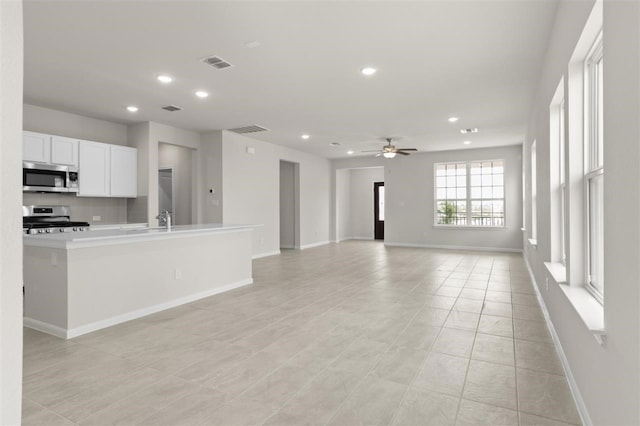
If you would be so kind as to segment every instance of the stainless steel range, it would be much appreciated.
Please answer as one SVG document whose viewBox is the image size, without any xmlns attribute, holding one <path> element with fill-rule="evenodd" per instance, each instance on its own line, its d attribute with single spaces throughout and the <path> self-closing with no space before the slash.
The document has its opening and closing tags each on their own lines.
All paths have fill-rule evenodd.
<svg viewBox="0 0 640 426">
<path fill-rule="evenodd" d="M 76 232 L 89 230 L 90 223 L 86 222 L 70 221 L 71 210 L 69 206 L 38 206 L 32 205 L 22 207 L 23 213 L 23 233 L 28 234 L 43 234 L 63 232 Z"/>
</svg>

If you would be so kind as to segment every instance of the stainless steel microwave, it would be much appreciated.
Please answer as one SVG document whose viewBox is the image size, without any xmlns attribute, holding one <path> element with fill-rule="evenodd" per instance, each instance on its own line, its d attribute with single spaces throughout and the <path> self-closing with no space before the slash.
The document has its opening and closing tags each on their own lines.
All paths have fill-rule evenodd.
<svg viewBox="0 0 640 426">
<path fill-rule="evenodd" d="M 71 166 L 57 165 L 27 162 L 23 162 L 23 192 L 78 192 L 78 168 Z"/>
</svg>

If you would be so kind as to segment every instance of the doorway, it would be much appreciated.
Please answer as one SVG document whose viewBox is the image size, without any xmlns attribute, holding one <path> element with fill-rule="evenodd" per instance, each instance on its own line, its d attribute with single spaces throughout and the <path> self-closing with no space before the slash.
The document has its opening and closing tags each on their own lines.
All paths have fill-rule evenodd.
<svg viewBox="0 0 640 426">
<path fill-rule="evenodd" d="M 159 212 L 168 211 L 171 215 L 173 220 L 176 221 L 173 216 L 175 211 L 174 204 L 174 189 L 173 168 L 167 168 L 160 168 L 158 172 L 158 204 Z"/>
<path fill-rule="evenodd" d="M 299 209 L 299 164 L 285 161 L 280 161 L 280 198 L 279 202 L 280 206 L 280 249 L 300 249 Z"/>
<path fill-rule="evenodd" d="M 384 231 L 385 209 L 385 191 L 384 182 L 374 182 L 374 240 L 384 240 Z"/>
</svg>

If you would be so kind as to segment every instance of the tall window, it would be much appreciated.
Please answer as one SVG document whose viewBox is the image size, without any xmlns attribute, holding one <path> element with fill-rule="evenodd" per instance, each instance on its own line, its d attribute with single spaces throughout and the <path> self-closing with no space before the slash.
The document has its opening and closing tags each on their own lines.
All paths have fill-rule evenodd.
<svg viewBox="0 0 640 426">
<path fill-rule="evenodd" d="M 534 140 L 531 146 L 531 198 L 532 196 L 531 205 L 531 240 L 537 240 L 537 164 L 536 141 Z"/>
<path fill-rule="evenodd" d="M 603 55 L 602 34 L 600 34 L 590 51 L 585 62 L 585 115 L 586 119 L 585 136 L 585 172 L 586 222 L 586 238 L 588 246 L 587 255 L 587 277 L 588 287 L 601 302 L 604 297 L 604 235 L 603 231 L 604 225 L 603 215 L 604 205 L 603 197 L 604 193 L 603 130 Z"/>
<path fill-rule="evenodd" d="M 436 217 L 435 224 L 440 225 L 449 225 L 487 227 L 505 227 L 504 172 L 504 160 L 494 160 L 492 161 L 476 161 L 452 163 L 441 163 L 435 165 L 436 195 Z"/>
<path fill-rule="evenodd" d="M 565 230 L 566 212 L 565 206 L 566 194 L 566 176 L 565 153 L 566 148 L 565 129 L 565 104 L 564 99 L 560 102 L 559 114 L 558 145 L 559 171 L 559 208 L 560 212 L 559 225 L 560 250 L 561 256 L 561 263 L 566 264 L 566 234 Z"/>
<path fill-rule="evenodd" d="M 566 179 L 565 162 L 565 151 L 566 147 L 565 134 L 565 111 L 564 88 L 564 79 L 561 79 L 550 105 L 550 118 L 549 122 L 550 132 L 550 184 L 551 204 L 550 202 L 551 214 L 551 260 L 566 265 L 565 222 Z"/>
</svg>

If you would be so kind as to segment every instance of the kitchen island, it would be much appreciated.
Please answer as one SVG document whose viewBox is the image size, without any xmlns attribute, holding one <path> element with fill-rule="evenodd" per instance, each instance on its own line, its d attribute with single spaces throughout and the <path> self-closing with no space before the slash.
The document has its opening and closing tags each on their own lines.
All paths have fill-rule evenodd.
<svg viewBox="0 0 640 426">
<path fill-rule="evenodd" d="M 114 229 L 44 235 L 24 235 L 24 325 L 63 338 L 70 338 L 226 291 L 252 283 L 252 231 L 255 226 L 245 225 L 206 224 L 175 226 L 168 230 L 161 228 Z"/>
</svg>

